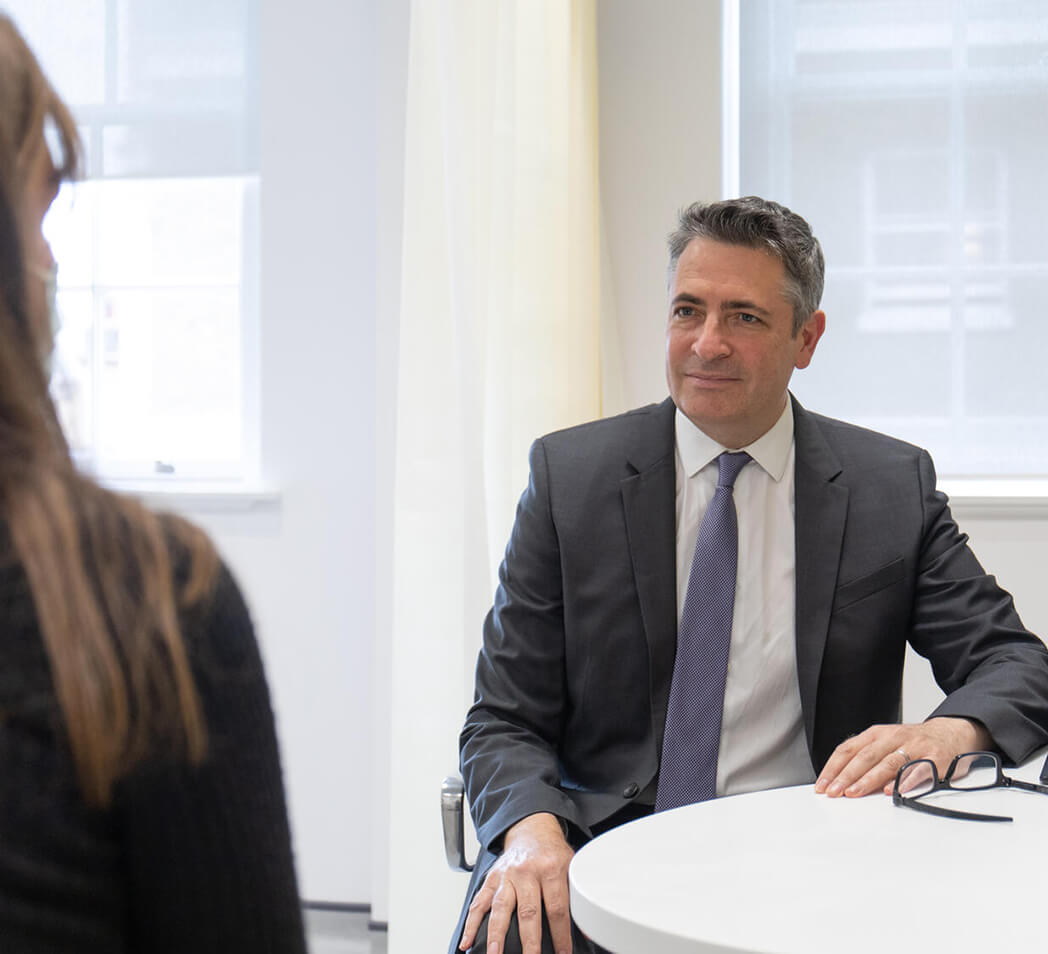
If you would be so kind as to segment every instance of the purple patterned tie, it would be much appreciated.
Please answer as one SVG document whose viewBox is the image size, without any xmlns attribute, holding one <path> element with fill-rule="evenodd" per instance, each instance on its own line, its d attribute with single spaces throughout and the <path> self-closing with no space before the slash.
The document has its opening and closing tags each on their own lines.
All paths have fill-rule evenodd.
<svg viewBox="0 0 1048 954">
<path fill-rule="evenodd" d="M 738 535 L 733 489 L 738 474 L 751 458 L 746 452 L 722 453 L 718 458 L 718 485 L 700 526 L 680 621 L 656 797 L 656 812 L 716 797 L 717 768 L 725 682 L 730 646 L 737 571 Z"/>
</svg>

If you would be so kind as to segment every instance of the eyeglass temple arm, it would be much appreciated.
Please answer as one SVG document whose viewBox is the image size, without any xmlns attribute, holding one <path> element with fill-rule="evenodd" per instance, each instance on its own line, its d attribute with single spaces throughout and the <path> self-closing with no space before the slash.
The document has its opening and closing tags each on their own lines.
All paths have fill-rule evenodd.
<svg viewBox="0 0 1048 954">
<path fill-rule="evenodd" d="M 973 813 L 940 807 L 936 805 L 926 804 L 920 800 L 903 798 L 902 802 L 905 806 L 915 810 L 944 817 L 978 821 L 1005 822 L 1012 822 L 1013 818 L 1009 816 Z"/>
<path fill-rule="evenodd" d="M 1023 790 L 1039 792 L 1039 793 L 1048 794 L 1048 786 L 1040 784 L 1027 782 L 1019 779 L 1012 778 L 1005 776 L 1005 785 L 1008 787 L 1015 787 Z"/>
</svg>

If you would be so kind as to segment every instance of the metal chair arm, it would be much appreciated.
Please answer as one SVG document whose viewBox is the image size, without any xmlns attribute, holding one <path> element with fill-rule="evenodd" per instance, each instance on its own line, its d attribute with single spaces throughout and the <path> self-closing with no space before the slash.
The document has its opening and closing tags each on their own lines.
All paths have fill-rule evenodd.
<svg viewBox="0 0 1048 954">
<path fill-rule="evenodd" d="M 466 861 L 465 852 L 464 819 L 464 786 L 461 778 L 457 776 L 448 776 L 443 781 L 441 787 L 441 815 L 446 859 L 451 870 L 472 872 L 474 865 Z"/>
</svg>

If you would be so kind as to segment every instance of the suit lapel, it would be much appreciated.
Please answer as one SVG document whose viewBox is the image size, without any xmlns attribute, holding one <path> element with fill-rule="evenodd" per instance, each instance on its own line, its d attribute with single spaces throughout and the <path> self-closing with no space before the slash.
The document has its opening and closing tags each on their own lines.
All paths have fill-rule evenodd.
<svg viewBox="0 0 1048 954">
<path fill-rule="evenodd" d="M 667 399 L 653 411 L 654 418 L 640 440 L 628 452 L 629 463 L 635 473 L 621 481 L 621 489 L 628 544 L 648 648 L 653 733 L 659 749 L 664 726 L 676 644 L 676 543 L 674 437 L 674 404 Z"/>
<path fill-rule="evenodd" d="M 793 398 L 795 426 L 796 637 L 798 678 L 806 734 L 810 749 L 813 745 L 818 683 L 840 563 L 841 549 L 848 508 L 848 488 L 836 480 L 842 469 L 839 461 L 827 442 L 816 420 Z"/>
</svg>

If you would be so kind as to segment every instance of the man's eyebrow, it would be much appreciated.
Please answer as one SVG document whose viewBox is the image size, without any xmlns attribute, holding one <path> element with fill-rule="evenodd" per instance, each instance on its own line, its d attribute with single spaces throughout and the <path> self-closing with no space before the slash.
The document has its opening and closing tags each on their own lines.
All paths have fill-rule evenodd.
<svg viewBox="0 0 1048 954">
<path fill-rule="evenodd" d="M 762 315 L 767 315 L 771 313 L 768 310 L 754 302 L 746 300 L 731 300 L 723 303 L 723 307 L 727 310 L 753 312 Z"/>
<path fill-rule="evenodd" d="M 723 303 L 724 310 L 753 312 L 763 316 L 770 315 L 769 310 L 752 301 L 746 300 L 730 300 Z M 670 305 L 675 305 L 683 303 L 706 307 L 705 299 L 689 293 L 683 292 L 676 295 L 672 300 Z"/>
</svg>

